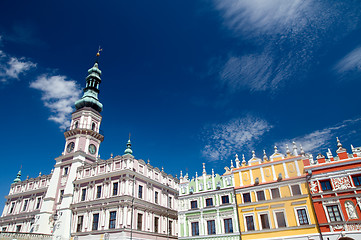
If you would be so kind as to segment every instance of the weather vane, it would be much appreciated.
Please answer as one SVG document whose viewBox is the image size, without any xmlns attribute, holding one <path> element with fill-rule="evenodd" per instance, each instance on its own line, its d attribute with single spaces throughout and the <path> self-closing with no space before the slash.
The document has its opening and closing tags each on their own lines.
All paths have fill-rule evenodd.
<svg viewBox="0 0 361 240">
<path fill-rule="evenodd" d="M 100 56 L 100 52 L 103 50 L 99 45 L 98 51 L 96 55 L 98 58 Z"/>
</svg>

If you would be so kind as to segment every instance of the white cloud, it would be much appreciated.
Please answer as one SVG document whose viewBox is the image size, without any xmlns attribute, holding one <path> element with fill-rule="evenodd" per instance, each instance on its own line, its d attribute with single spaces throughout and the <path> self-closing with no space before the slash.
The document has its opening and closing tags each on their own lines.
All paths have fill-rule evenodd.
<svg viewBox="0 0 361 240">
<path fill-rule="evenodd" d="M 291 139 L 284 140 L 275 144 L 279 146 L 284 152 L 286 143 L 290 145 L 294 140 L 297 144 L 297 145 L 301 144 L 305 152 L 313 153 L 313 151 L 322 151 L 328 148 L 330 148 L 337 145 L 331 143 L 336 143 L 336 137 L 347 138 L 347 129 L 354 129 L 356 124 L 360 124 L 361 118 L 354 119 L 349 119 L 342 122 L 333 126 L 318 130 L 302 136 Z M 351 133 L 354 134 L 354 132 Z"/>
<path fill-rule="evenodd" d="M 219 77 L 222 83 L 231 90 L 248 89 L 255 91 L 276 90 L 288 81 L 299 78 L 314 65 L 313 61 L 324 40 L 331 37 L 335 39 L 337 34 L 332 35 L 336 25 L 341 26 L 345 34 L 355 27 L 360 20 L 359 14 L 357 14 L 358 8 L 354 8 L 343 2 L 332 4 L 326 1 L 304 0 L 251 0 L 214 0 L 215 7 L 220 13 L 225 27 L 230 30 L 233 36 L 244 40 L 254 46 L 254 51 L 250 53 L 231 52 L 220 71 Z"/>
<path fill-rule="evenodd" d="M 361 47 L 358 47 L 352 51 L 343 58 L 336 64 L 335 69 L 336 71 L 340 73 L 344 73 L 350 71 L 360 71 L 361 69 Z"/>
<path fill-rule="evenodd" d="M 71 80 L 66 80 L 66 77 L 58 75 L 54 76 L 40 75 L 37 80 L 31 83 L 30 87 L 42 91 L 42 99 L 45 106 L 51 110 L 52 114 L 48 119 L 60 124 L 60 129 L 65 129 L 70 124 L 69 119 L 70 119 L 69 115 L 73 110 L 74 102 L 79 99 L 81 92 L 80 88 L 75 81 Z"/>
<path fill-rule="evenodd" d="M 273 127 L 266 120 L 249 115 L 247 117 L 234 119 L 222 124 L 216 124 L 205 127 L 203 133 L 205 145 L 202 151 L 202 155 L 212 161 L 222 160 L 227 159 L 230 155 L 235 153 L 246 147 L 250 147 L 263 135 Z"/>
<path fill-rule="evenodd" d="M 0 64 L 0 72 L 1 82 L 7 82 L 11 79 L 19 79 L 19 75 L 25 74 L 31 69 L 36 67 L 36 64 L 30 61 L 28 61 L 24 58 L 8 57 L 4 52 L 0 50 L 0 59 L 1 57 Z M 7 60 L 8 61 L 4 61 L 2 60 Z"/>
</svg>

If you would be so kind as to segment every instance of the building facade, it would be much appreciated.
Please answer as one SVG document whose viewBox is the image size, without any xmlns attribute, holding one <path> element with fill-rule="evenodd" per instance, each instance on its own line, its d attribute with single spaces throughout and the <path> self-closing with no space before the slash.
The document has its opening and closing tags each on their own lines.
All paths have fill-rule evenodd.
<svg viewBox="0 0 361 240">
<path fill-rule="evenodd" d="M 263 158 L 257 158 L 253 150 L 252 157 L 247 163 L 243 155 L 242 163 L 236 155 L 236 167 L 231 171 L 234 176 L 236 198 L 238 210 L 239 224 L 242 239 L 302 239 L 306 240 L 311 239 L 321 239 L 310 196 L 308 192 L 306 175 L 304 172 L 304 156 L 298 154 L 295 144 L 292 152 L 287 148 L 287 155 L 280 154 L 275 146 L 275 153 L 268 158 L 264 152 Z"/>
<path fill-rule="evenodd" d="M 64 152 L 57 158 L 52 174 L 20 181 L 20 172 L 11 187 L 3 213 L 0 219 L 0 228 L 4 233 L 18 232 L 18 237 L 27 233 L 47 238 L 58 239 L 129 239 L 171 239 L 177 237 L 177 208 L 178 186 L 179 180 L 159 169 L 134 158 L 129 140 L 123 156 L 118 156 L 105 160 L 99 159 L 99 147 L 104 138 L 100 126 L 102 118 L 101 113 L 103 106 L 98 99 L 101 72 L 96 61 L 93 67 L 89 69 L 83 96 L 75 104 L 76 111 L 72 113 L 71 125 L 64 134 L 65 138 Z"/>
<path fill-rule="evenodd" d="M 327 153 L 327 158 L 320 153 L 314 161 L 312 158 L 305 168 L 309 176 L 309 183 L 310 191 L 321 230 L 325 240 L 335 240 L 345 236 L 351 239 L 361 239 L 361 210 L 361 148 L 355 148 L 351 146 L 352 154 L 348 154 L 345 148 L 343 148 L 338 138 L 336 156 L 333 156 L 329 149 Z"/>
<path fill-rule="evenodd" d="M 236 206 L 234 194 L 234 184 L 233 175 L 228 171 L 223 175 L 215 174 L 212 168 L 212 174 L 206 174 L 205 165 L 203 162 L 203 169 L 201 177 L 196 174 L 196 177 L 190 180 L 187 174 L 183 177 L 181 172 L 179 190 L 179 209 L 178 213 L 179 223 L 179 239 L 229 239 L 240 240 L 237 216 Z"/>
</svg>

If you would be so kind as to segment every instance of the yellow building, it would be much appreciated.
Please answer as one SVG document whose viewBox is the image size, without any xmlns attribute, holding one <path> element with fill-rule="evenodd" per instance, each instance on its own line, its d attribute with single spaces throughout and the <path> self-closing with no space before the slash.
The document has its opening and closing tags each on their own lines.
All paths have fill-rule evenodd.
<svg viewBox="0 0 361 240">
<path fill-rule="evenodd" d="M 244 158 L 241 164 L 236 154 L 236 168 L 232 169 L 234 176 L 238 215 L 242 240 L 255 239 L 295 239 L 299 240 L 320 239 L 317 223 L 308 189 L 306 175 L 304 172 L 303 156 L 297 153 L 297 148 L 294 143 L 292 152 L 287 148 L 287 155 L 279 153 L 276 146 L 273 155 L 268 158 L 265 153 L 262 159 L 256 157 L 253 150 L 252 157 L 247 163 Z"/>
</svg>

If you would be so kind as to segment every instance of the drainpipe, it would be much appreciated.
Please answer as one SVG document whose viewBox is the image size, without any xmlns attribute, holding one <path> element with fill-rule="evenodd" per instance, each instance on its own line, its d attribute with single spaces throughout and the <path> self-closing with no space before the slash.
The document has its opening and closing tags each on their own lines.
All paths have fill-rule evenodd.
<svg viewBox="0 0 361 240">
<path fill-rule="evenodd" d="M 309 186 L 309 182 L 311 179 L 312 173 L 313 172 L 309 170 L 306 176 L 307 187 L 308 193 L 309 198 L 310 196 L 311 201 L 312 209 L 315 215 L 316 219 L 317 228 L 319 232 L 320 238 L 322 240 L 323 240 L 323 238 L 322 233 L 320 228 L 318 219 L 314 206 L 313 198 L 312 197 Z"/>
</svg>

